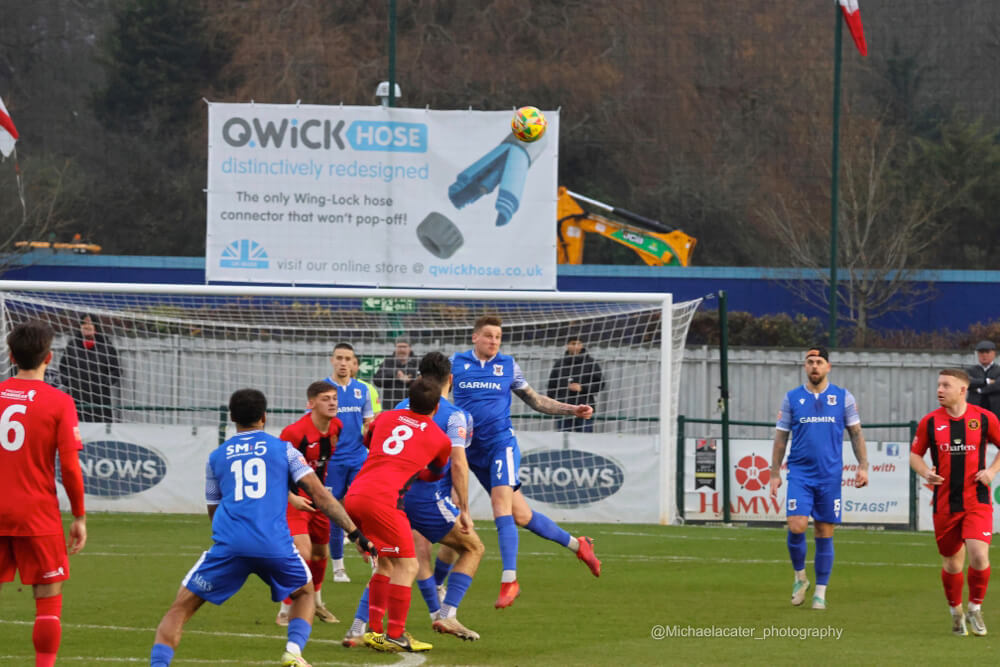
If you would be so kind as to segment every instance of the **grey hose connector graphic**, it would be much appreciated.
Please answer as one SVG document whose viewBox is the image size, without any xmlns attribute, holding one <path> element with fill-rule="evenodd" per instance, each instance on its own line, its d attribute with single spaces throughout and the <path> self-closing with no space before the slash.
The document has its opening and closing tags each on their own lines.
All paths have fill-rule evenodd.
<svg viewBox="0 0 1000 667">
<path fill-rule="evenodd" d="M 437 212 L 430 212 L 417 227 L 417 236 L 423 246 L 436 257 L 446 259 L 453 255 L 464 243 L 464 239 L 458 227 L 447 217 Z"/>
</svg>

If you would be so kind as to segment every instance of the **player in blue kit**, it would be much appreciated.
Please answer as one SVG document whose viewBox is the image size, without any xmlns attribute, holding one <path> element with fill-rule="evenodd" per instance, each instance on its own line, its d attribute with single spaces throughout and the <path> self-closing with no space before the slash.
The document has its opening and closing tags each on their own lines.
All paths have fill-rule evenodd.
<svg viewBox="0 0 1000 667">
<path fill-rule="evenodd" d="M 414 479 L 404 498 L 403 508 L 413 529 L 418 566 L 418 587 L 430 611 L 433 630 L 471 641 L 480 639 L 480 635 L 464 626 L 457 618 L 457 611 L 486 550 L 473 526 L 468 507 L 468 485 L 469 469 L 465 454 L 471 428 L 468 415 L 445 398 L 451 387 L 451 365 L 446 355 L 435 351 L 424 355 L 419 364 L 419 375 L 440 384 L 442 394 L 433 420 L 451 440 L 451 456 L 441 479 L 431 482 Z M 438 590 L 431 566 L 431 543 L 440 543 L 454 550 L 457 556 L 443 603 L 438 598 Z M 368 616 L 369 600 L 367 587 L 358 606 L 352 626 L 342 642 L 345 647 L 362 646 Z M 410 403 L 407 397 L 393 409 L 407 409 Z"/>
<path fill-rule="evenodd" d="M 159 624 L 150 657 L 151 667 L 167 667 L 181 638 L 183 626 L 206 601 L 221 604 L 238 592 L 250 574 L 255 574 L 268 584 L 275 602 L 291 596 L 286 649 L 282 657 L 282 666 L 310 667 L 301 654 L 310 635 L 315 599 L 308 566 L 294 546 L 286 518 L 289 487 L 297 485 L 311 495 L 315 507 L 348 531 L 351 540 L 370 553 L 374 553 L 374 545 L 362 535 L 341 505 L 329 494 L 304 458 L 293 446 L 262 431 L 266 420 L 266 398 L 259 390 L 241 388 L 230 397 L 229 414 L 237 426 L 237 434 L 211 452 L 206 468 L 206 500 L 213 533 L 213 545 L 186 575 L 174 602 Z"/>
<path fill-rule="evenodd" d="M 337 500 L 342 502 L 350 485 L 366 459 L 367 451 L 363 444 L 364 433 L 374 417 L 373 403 L 368 386 L 351 376 L 357 360 L 353 346 L 347 343 L 338 343 L 334 348 L 331 360 L 333 375 L 324 379 L 338 390 L 338 417 L 343 425 L 336 448 L 327 468 L 326 486 Z M 343 557 L 344 553 L 343 532 L 339 526 L 331 523 L 330 540 L 331 563 L 334 583 L 348 583 L 350 579 L 345 570 Z"/>
<path fill-rule="evenodd" d="M 807 549 L 805 535 L 809 517 L 813 516 L 816 551 L 814 562 L 816 581 L 812 609 L 826 609 L 826 591 L 834 560 L 833 535 L 835 525 L 841 523 L 841 496 L 843 461 L 843 432 L 847 429 L 858 465 L 854 483 L 859 488 L 868 484 L 868 465 L 865 442 L 855 399 L 849 391 L 830 383 L 827 378 L 830 368 L 828 351 L 823 347 L 817 346 L 807 350 L 805 364 L 807 383 L 785 394 L 776 426 L 769 485 L 771 497 L 776 500 L 781 481 L 781 468 L 790 434 L 791 446 L 788 456 L 788 486 L 786 496 L 787 544 L 795 575 L 791 603 L 797 606 L 804 602 L 809 585 L 805 572 Z"/>
<path fill-rule="evenodd" d="M 490 495 L 502 560 L 501 588 L 495 608 L 509 607 L 520 592 L 516 574 L 518 545 L 518 525 L 574 551 L 580 560 L 587 564 L 594 576 L 599 576 L 601 564 L 594 553 L 592 540 L 588 537 L 575 538 L 546 516 L 532 511 L 520 490 L 518 474 L 520 452 L 510 419 L 511 393 L 515 394 L 534 410 L 546 414 L 591 419 L 594 411 L 591 405 L 572 405 L 538 394 L 527 382 L 513 357 L 499 353 L 502 334 L 502 323 L 499 317 L 490 315 L 479 318 L 474 325 L 471 350 L 455 354 L 451 359 L 454 382 L 454 403 L 471 414 L 475 424 L 472 442 L 467 451 L 469 467 Z"/>
</svg>

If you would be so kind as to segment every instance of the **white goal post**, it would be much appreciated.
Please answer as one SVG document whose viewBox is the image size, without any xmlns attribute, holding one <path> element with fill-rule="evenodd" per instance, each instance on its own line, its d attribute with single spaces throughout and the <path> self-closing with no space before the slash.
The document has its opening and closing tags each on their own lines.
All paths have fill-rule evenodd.
<svg viewBox="0 0 1000 667">
<path fill-rule="evenodd" d="M 85 443 L 83 461 L 89 508 L 129 511 L 204 511 L 201 490 L 204 459 L 227 429 L 226 403 L 234 389 L 259 387 L 268 398 L 269 430 L 277 431 L 303 414 L 307 384 L 331 375 L 330 357 L 335 343 L 350 342 L 359 357 L 361 379 L 368 380 L 400 337 L 409 340 L 417 357 L 436 349 L 449 355 L 471 348 L 472 323 L 481 315 L 498 314 L 503 322 L 502 352 L 514 356 L 532 388 L 547 395 L 553 365 L 564 356 L 568 337 L 579 336 L 602 373 L 603 386 L 595 386 L 593 432 L 561 431 L 559 419 L 535 412 L 515 397 L 511 411 L 522 454 L 520 482 L 531 504 L 557 520 L 647 523 L 670 523 L 676 519 L 675 494 L 677 400 L 684 341 L 699 300 L 675 304 L 669 294 L 322 288 L 0 281 L 3 334 L 20 322 L 37 317 L 55 329 L 54 358 L 47 379 L 76 397 Z M 81 356 L 99 360 L 81 370 L 79 331 L 85 316 L 94 321 L 100 338 Z M 474 515 L 485 518 L 490 507 L 481 495 L 473 498 Z M 112 351 L 117 360 L 117 375 L 108 361 Z"/>
</svg>

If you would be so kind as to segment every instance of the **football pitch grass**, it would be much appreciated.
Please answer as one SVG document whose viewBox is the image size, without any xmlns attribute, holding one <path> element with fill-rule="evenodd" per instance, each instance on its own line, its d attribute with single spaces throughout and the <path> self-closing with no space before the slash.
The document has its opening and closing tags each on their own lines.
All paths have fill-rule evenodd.
<svg viewBox="0 0 1000 667">
<path fill-rule="evenodd" d="M 930 533 L 838 529 L 835 539 L 836 559 L 825 611 L 811 610 L 808 602 L 798 609 L 789 605 L 792 578 L 783 530 L 772 528 L 616 525 L 567 526 L 575 534 L 592 535 L 604 567 L 598 580 L 571 553 L 521 530 L 520 597 L 508 610 L 494 610 L 500 567 L 492 521 L 477 524 L 487 548 L 486 557 L 460 609 L 459 619 L 483 636 L 475 643 L 432 632 L 423 600 L 415 588 L 407 627 L 417 638 L 434 643 L 434 650 L 423 654 L 380 654 L 366 648 L 344 649 L 340 644 L 370 569 L 354 551 L 346 556 L 352 584 L 324 584 L 326 605 L 342 620 L 339 624 L 316 623 L 305 656 L 314 665 L 464 665 L 887 664 L 971 663 L 995 659 L 1000 642 L 1000 589 L 987 596 L 984 611 L 989 637 L 953 637 L 940 583 L 940 564 Z M 91 514 L 88 521 L 89 541 L 83 553 L 71 559 L 72 579 L 64 588 L 63 635 L 59 665 L 147 664 L 156 625 L 175 596 L 180 580 L 211 541 L 207 516 Z M 252 577 L 242 591 L 220 608 L 206 603 L 187 626 L 173 665 L 278 665 L 286 632 L 273 623 L 277 608 L 262 582 Z M 0 665 L 32 665 L 31 628 L 34 611 L 30 590 L 14 581 L 0 590 Z M 810 533 L 808 573 L 811 580 L 814 547 Z"/>
</svg>

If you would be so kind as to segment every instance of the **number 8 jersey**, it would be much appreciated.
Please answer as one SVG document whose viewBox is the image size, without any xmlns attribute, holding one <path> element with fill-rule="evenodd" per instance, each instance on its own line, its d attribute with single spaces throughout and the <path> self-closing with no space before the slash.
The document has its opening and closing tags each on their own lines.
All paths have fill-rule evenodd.
<svg viewBox="0 0 1000 667">
<path fill-rule="evenodd" d="M 415 477 L 429 464 L 440 473 L 450 458 L 451 442 L 447 435 L 434 423 L 432 415 L 422 415 L 405 408 L 380 413 L 372 423 L 366 435 L 365 442 L 369 449 L 368 457 L 349 489 L 347 496 L 360 496 L 389 506 L 402 508 L 402 500 Z"/>
<path fill-rule="evenodd" d="M 288 443 L 259 430 L 239 432 L 210 453 L 206 469 L 206 501 L 208 505 L 218 505 L 212 521 L 214 542 L 232 555 L 264 557 L 285 557 L 291 551 L 292 543 L 286 517 L 289 488 L 312 470 L 301 454 Z"/>
</svg>

